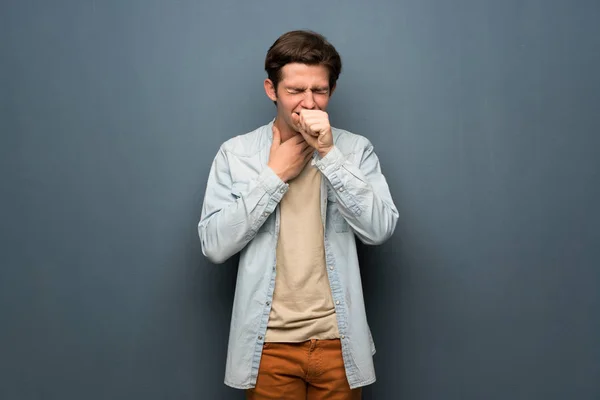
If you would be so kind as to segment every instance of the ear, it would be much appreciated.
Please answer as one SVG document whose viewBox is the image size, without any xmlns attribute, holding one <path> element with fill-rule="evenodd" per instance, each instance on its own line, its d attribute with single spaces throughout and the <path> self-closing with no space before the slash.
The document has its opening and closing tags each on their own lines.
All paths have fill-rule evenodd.
<svg viewBox="0 0 600 400">
<path fill-rule="evenodd" d="M 267 96 L 273 101 L 276 102 L 277 100 L 277 96 L 276 89 L 273 83 L 270 79 L 265 79 L 264 84 L 265 91 Z"/>
</svg>

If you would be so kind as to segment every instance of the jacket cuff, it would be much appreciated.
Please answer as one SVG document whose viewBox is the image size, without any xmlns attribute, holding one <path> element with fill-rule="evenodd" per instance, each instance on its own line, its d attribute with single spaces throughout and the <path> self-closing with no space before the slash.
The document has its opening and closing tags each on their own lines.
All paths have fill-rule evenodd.
<svg viewBox="0 0 600 400">
<path fill-rule="evenodd" d="M 270 197 L 279 202 L 283 196 L 289 188 L 289 184 L 283 182 L 271 168 L 267 166 L 260 174 L 258 178 L 258 182 L 261 187 L 270 195 Z"/>
<path fill-rule="evenodd" d="M 318 156 L 314 163 L 317 168 L 322 171 L 325 175 L 329 175 L 340 167 L 344 162 L 344 156 L 342 152 L 334 145 L 325 157 L 321 158 Z"/>
</svg>

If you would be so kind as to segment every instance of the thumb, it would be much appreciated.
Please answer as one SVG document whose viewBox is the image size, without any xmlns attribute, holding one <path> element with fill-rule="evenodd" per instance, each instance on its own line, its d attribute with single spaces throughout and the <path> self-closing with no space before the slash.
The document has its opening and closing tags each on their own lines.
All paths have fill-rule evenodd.
<svg viewBox="0 0 600 400">
<path fill-rule="evenodd" d="M 292 113 L 292 120 L 295 125 L 298 126 L 300 125 L 300 118 L 299 114 L 295 113 Z"/>
</svg>

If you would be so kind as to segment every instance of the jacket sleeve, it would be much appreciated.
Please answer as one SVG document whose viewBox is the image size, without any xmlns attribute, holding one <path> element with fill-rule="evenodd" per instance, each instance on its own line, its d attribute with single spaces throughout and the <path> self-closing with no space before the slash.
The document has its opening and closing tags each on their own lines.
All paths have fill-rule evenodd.
<svg viewBox="0 0 600 400">
<path fill-rule="evenodd" d="M 267 166 L 255 177 L 248 182 L 233 182 L 230 173 L 229 153 L 221 146 L 211 166 L 207 182 L 198 230 L 203 254 L 211 261 L 218 264 L 222 263 L 243 249 L 254 237 L 260 227 L 274 210 L 289 187 Z"/>
<path fill-rule="evenodd" d="M 361 139 L 355 155 L 360 160 L 351 162 L 335 145 L 325 157 L 319 159 L 315 163 L 327 179 L 335 194 L 340 212 L 351 227 L 358 238 L 367 245 L 374 245 L 381 244 L 391 237 L 396 227 L 399 215 L 390 193 L 386 178 L 382 173 L 379 161 L 372 144 L 365 138 Z"/>
</svg>

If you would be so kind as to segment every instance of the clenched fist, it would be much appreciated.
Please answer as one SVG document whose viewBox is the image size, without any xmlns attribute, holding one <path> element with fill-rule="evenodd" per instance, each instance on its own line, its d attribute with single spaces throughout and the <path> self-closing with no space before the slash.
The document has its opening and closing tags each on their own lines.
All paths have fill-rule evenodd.
<svg viewBox="0 0 600 400">
<path fill-rule="evenodd" d="M 330 151 L 333 146 L 333 137 L 328 115 L 326 112 L 319 110 L 310 110 L 304 109 L 298 114 L 294 113 L 292 116 L 293 121 L 296 125 L 296 127 L 309 145 L 318 151 L 321 157 L 324 157 Z"/>
<path fill-rule="evenodd" d="M 269 160 L 267 165 L 277 174 L 282 181 L 287 182 L 297 176 L 302 170 L 310 158 L 314 150 L 306 141 L 302 135 L 298 134 L 282 143 L 279 130 L 273 123 L 273 142 L 270 151 Z"/>
</svg>

